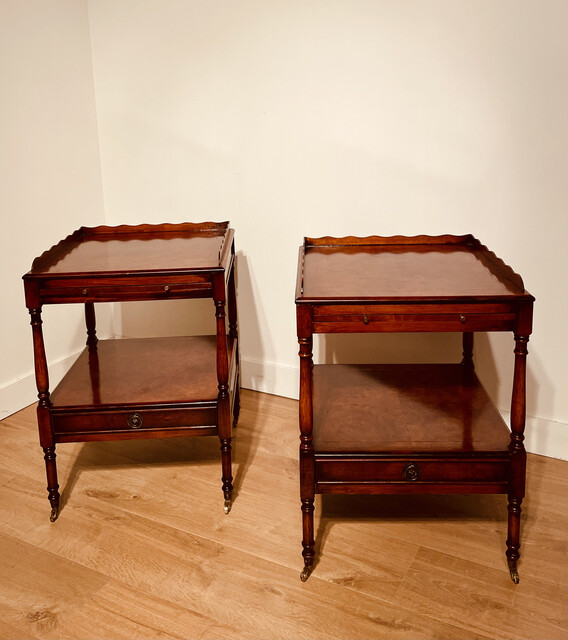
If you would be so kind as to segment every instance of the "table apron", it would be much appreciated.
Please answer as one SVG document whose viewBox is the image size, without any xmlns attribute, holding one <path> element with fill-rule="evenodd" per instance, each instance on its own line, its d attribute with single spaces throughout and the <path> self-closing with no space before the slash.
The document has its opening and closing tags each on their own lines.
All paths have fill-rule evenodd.
<svg viewBox="0 0 568 640">
<path fill-rule="evenodd" d="M 386 314 L 370 313 L 359 315 L 342 315 L 314 317 L 312 328 L 314 333 L 351 333 L 384 332 L 459 332 L 482 331 L 514 331 L 516 315 L 512 313 L 490 314 Z"/>
<path fill-rule="evenodd" d="M 399 314 L 421 315 L 426 314 L 492 314 L 515 313 L 517 305 L 510 303 L 472 303 L 468 302 L 458 303 L 400 303 L 380 304 L 376 303 L 346 304 L 313 304 L 313 315 L 314 319 L 332 315 Z"/>
<path fill-rule="evenodd" d="M 513 331 L 517 318 L 517 305 L 506 303 L 455 303 L 441 304 L 425 303 L 417 304 L 398 304 L 332 304 L 314 305 L 312 309 L 312 329 L 314 333 L 356 333 L 379 332 L 428 332 Z"/>
</svg>

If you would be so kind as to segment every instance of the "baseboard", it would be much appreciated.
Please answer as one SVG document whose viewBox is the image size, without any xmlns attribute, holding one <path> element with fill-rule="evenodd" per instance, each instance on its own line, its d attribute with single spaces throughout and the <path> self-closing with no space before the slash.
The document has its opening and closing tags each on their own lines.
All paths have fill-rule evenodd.
<svg viewBox="0 0 568 640">
<path fill-rule="evenodd" d="M 299 369 L 295 367 L 290 367 L 243 358 L 241 360 L 241 386 L 245 388 L 274 395 L 296 399 L 299 397 Z"/>
<path fill-rule="evenodd" d="M 568 424 L 563 422 L 554 421 L 536 417 L 527 416 L 525 427 L 525 447 L 528 452 L 549 457 L 568 460 Z M 500 411 L 507 425 L 510 425 L 510 412 Z"/>
<path fill-rule="evenodd" d="M 245 388 L 274 395 L 297 399 L 299 392 L 299 372 L 297 368 L 284 366 L 243 358 L 241 363 L 242 371 L 241 385 Z M 537 417 L 526 417 L 525 446 L 529 452 L 550 457 L 568 460 L 568 424 Z M 37 392 L 34 373 L 29 374 L 12 381 L 0 388 L 0 420 L 35 402 L 37 398 Z M 74 354 L 50 364 L 49 368 L 50 388 L 53 389 L 59 382 L 79 354 Z M 510 413 L 502 411 L 501 413 L 506 423 L 510 425 Z"/>
<path fill-rule="evenodd" d="M 35 380 L 35 375 L 33 372 L 26 375 L 15 379 L 0 387 L 0 420 L 37 401 L 37 390 Z M 53 389 L 59 382 L 78 356 L 78 352 L 49 364 L 49 379 L 50 389 Z"/>
</svg>

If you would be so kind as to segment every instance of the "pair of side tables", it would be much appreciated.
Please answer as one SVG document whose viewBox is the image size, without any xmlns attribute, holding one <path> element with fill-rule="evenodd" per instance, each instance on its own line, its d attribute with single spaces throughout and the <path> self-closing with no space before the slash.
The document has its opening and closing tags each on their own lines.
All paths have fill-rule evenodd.
<svg viewBox="0 0 568 640">
<path fill-rule="evenodd" d="M 507 559 L 512 581 L 518 582 L 521 504 L 525 491 L 526 452 L 523 445 L 527 345 L 532 328 L 533 297 L 525 290 L 521 277 L 472 236 L 306 238 L 299 254 L 296 300 L 300 366 L 300 481 L 304 567 L 300 577 L 305 582 L 314 568 L 314 494 L 375 494 L 504 493 L 508 495 Z M 52 522 L 59 516 L 59 498 L 55 446 L 62 442 L 215 435 L 220 439 L 224 511 L 229 513 L 232 499 L 231 438 L 239 416 L 239 347 L 237 317 L 234 231 L 225 222 L 81 228 L 38 257 L 24 278 L 26 305 L 31 316 L 38 402 L 37 412 L 40 443 L 44 451 Z M 458 332 L 463 334 L 462 362 L 454 364 L 341 365 L 312 363 L 313 333 Z M 209 336 L 97 340 L 94 303 L 212 297 L 217 334 Z M 474 373 L 473 338 L 475 331 L 512 331 L 516 341 L 510 432 Z M 84 303 L 87 337 L 86 348 L 55 389 L 50 392 L 41 316 L 43 304 Z"/>
</svg>

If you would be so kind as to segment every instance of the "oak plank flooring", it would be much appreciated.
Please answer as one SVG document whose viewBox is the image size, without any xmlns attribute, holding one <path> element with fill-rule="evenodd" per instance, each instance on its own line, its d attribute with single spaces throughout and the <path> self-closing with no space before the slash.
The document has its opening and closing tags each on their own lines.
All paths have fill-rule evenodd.
<svg viewBox="0 0 568 640">
<path fill-rule="evenodd" d="M 333 638 L 568 638 L 568 513 L 568 463 L 530 455 L 528 466 L 528 499 L 523 503 L 521 581 L 516 587 L 510 580 L 505 562 L 506 504 L 505 496 L 318 496 L 315 509 L 321 558 L 307 584 L 299 582 L 301 529 L 297 461 L 298 431 L 296 401 L 243 390 L 241 416 L 234 440 L 235 501 L 230 515 L 223 515 L 218 444 L 216 437 L 60 444 L 57 449 L 63 508 L 58 521 L 50 523 L 42 455 L 38 444 L 33 405 L 0 422 L 0 507 L 0 638 Z"/>
</svg>

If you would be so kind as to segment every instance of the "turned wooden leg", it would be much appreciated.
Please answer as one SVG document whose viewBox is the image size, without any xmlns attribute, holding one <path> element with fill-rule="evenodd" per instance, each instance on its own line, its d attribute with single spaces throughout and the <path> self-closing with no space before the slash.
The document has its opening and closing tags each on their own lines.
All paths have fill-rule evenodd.
<svg viewBox="0 0 568 640">
<path fill-rule="evenodd" d="M 511 578 L 515 584 L 519 584 L 519 576 L 517 568 L 517 563 L 520 557 L 519 549 L 520 547 L 520 525 L 521 507 L 522 499 L 509 495 L 508 510 L 508 535 L 506 543 L 507 547 L 506 556 Z"/>
<path fill-rule="evenodd" d="M 299 458 L 300 466 L 300 489 L 303 536 L 302 540 L 304 567 L 300 575 L 301 581 L 306 581 L 313 570 L 315 555 L 314 522 L 315 472 L 315 455 L 313 445 L 313 405 L 312 394 L 313 382 L 312 371 L 313 367 L 312 348 L 312 337 L 307 328 L 307 322 L 303 310 L 298 310 L 298 325 L 306 337 L 298 336 L 300 363 L 300 395 L 299 412 L 300 436 Z"/>
<path fill-rule="evenodd" d="M 60 495 L 58 489 L 55 448 L 55 444 L 51 424 L 50 410 L 51 406 L 49 387 L 49 380 L 42 328 L 41 307 L 29 309 L 31 321 L 34 350 L 34 359 L 36 383 L 38 394 L 37 417 L 40 444 L 43 450 L 47 476 L 47 485 L 48 495 L 51 506 L 50 520 L 53 522 L 57 519 L 59 512 Z"/>
<path fill-rule="evenodd" d="M 302 544 L 303 549 L 302 554 L 304 561 L 304 567 L 300 575 L 301 581 L 304 582 L 308 579 L 313 569 L 315 556 L 314 523 L 314 497 L 310 498 L 302 498 L 301 502 L 303 535 Z"/>
<path fill-rule="evenodd" d="M 515 335 L 515 362 L 512 401 L 511 416 L 511 432 L 509 448 L 511 455 L 511 468 L 510 489 L 508 495 L 508 534 L 506 543 L 507 547 L 506 556 L 511 578 L 516 585 L 519 581 L 517 563 L 520 557 L 520 526 L 521 506 L 525 493 L 526 459 L 526 452 L 523 443 L 524 439 L 526 396 L 526 363 L 528 336 Z"/>
<path fill-rule="evenodd" d="M 94 303 L 88 302 L 90 303 L 85 303 L 85 317 L 87 332 L 87 340 L 86 344 L 90 347 L 95 346 L 98 341 L 96 334 L 96 316 L 94 307 Z"/>
<path fill-rule="evenodd" d="M 230 513 L 233 488 L 232 479 L 232 461 L 230 403 L 228 395 L 219 399 L 218 415 L 222 470 L 222 487 L 224 499 L 224 511 L 226 514 Z"/>
<path fill-rule="evenodd" d="M 462 338 L 462 344 L 463 348 L 462 359 L 461 364 L 468 369 L 474 370 L 473 355 L 474 332 L 464 332 Z"/>
<path fill-rule="evenodd" d="M 214 301 L 216 312 L 217 363 L 218 395 L 218 427 L 221 446 L 222 468 L 222 487 L 224 498 L 224 511 L 227 515 L 230 511 L 233 487 L 232 483 L 231 446 L 231 411 L 228 378 L 228 361 L 225 304 L 225 284 L 224 277 L 222 273 L 214 282 Z"/>
<path fill-rule="evenodd" d="M 227 515 L 231 509 L 231 504 L 233 487 L 232 482 L 231 445 L 231 438 L 220 438 L 221 445 L 222 465 L 222 486 L 224 498 L 224 511 Z"/>
<path fill-rule="evenodd" d="M 55 446 L 51 447 L 43 447 L 46 468 L 48 497 L 51 507 L 50 521 L 54 522 L 57 518 L 59 514 L 60 495 L 58 490 L 59 486 L 57 478 L 56 457 Z"/>
</svg>

